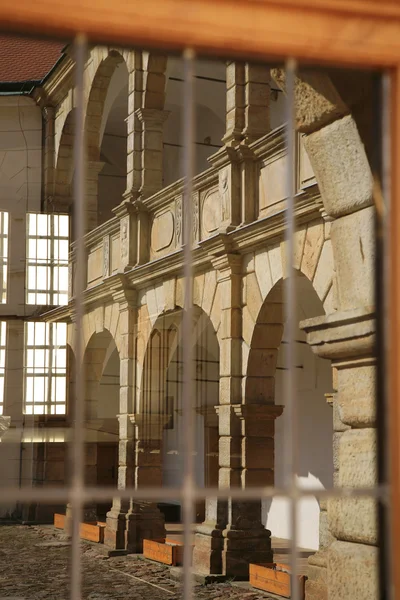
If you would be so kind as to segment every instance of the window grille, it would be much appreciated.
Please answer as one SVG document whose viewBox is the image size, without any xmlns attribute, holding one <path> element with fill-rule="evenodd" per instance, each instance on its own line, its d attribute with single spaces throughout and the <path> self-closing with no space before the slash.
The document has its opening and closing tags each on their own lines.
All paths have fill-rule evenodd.
<svg viewBox="0 0 400 600">
<path fill-rule="evenodd" d="M 196 486 L 194 455 L 196 450 L 194 431 L 195 396 L 193 392 L 195 379 L 192 336 L 193 322 L 193 266 L 196 258 L 192 245 L 197 230 L 193 226 L 198 208 L 193 181 L 195 159 L 194 116 L 194 77 L 196 57 L 192 49 L 186 49 L 183 55 L 185 69 L 183 131 L 184 146 L 183 163 L 184 184 L 180 209 L 183 216 L 184 264 L 182 338 L 183 384 L 182 393 L 183 443 L 184 463 L 182 485 L 177 488 L 139 487 L 128 485 L 123 489 L 114 489 L 111 495 L 121 501 L 156 502 L 161 498 L 173 501 L 179 499 L 183 505 L 184 543 L 184 599 L 191 600 L 194 596 L 191 562 L 192 534 L 195 501 L 211 498 L 227 502 L 229 511 L 234 510 L 233 504 L 263 499 L 270 500 L 278 495 L 288 499 L 290 507 L 292 583 L 297 580 L 298 568 L 297 531 L 299 502 L 312 496 L 320 500 L 372 498 L 378 503 L 380 538 L 380 598 L 388 597 L 386 573 L 389 562 L 385 540 L 387 521 L 387 477 L 386 452 L 382 441 L 387 425 L 384 419 L 385 388 L 382 375 L 384 363 L 384 331 L 382 317 L 385 300 L 383 290 L 385 262 L 385 247 L 382 239 L 383 213 L 377 212 L 376 292 L 378 373 L 377 377 L 378 439 L 380 449 L 377 485 L 306 490 L 298 485 L 298 432 L 299 410 L 296 401 L 296 371 L 300 368 L 296 358 L 297 332 L 296 311 L 297 283 L 293 270 L 296 258 L 295 179 L 295 80 L 299 64 L 290 57 L 285 64 L 286 98 L 285 141 L 287 156 L 285 175 L 286 200 L 285 205 L 286 245 L 285 312 L 286 380 L 286 478 L 281 488 L 271 486 L 202 488 Z M 79 530 L 86 503 L 109 499 L 110 489 L 86 485 L 84 476 L 85 456 L 85 368 L 91 364 L 91 357 L 85 357 L 84 324 L 88 277 L 86 270 L 87 254 L 85 244 L 86 196 L 85 183 L 89 166 L 86 162 L 84 130 L 85 121 L 84 67 L 88 50 L 86 38 L 78 35 L 74 44 L 76 63 L 76 98 L 74 164 L 74 209 L 76 249 L 74 312 L 76 376 L 72 454 L 73 467 L 70 485 L 64 489 L 29 490 L 33 501 L 66 501 L 71 508 L 72 538 L 71 599 L 77 600 L 81 597 L 82 577 Z M 25 386 L 25 414 L 58 415 L 66 412 L 67 330 L 65 323 L 26 322 Z M 62 305 L 67 302 L 66 264 L 68 251 L 64 243 L 67 239 L 61 232 L 55 215 L 29 215 L 28 243 L 28 304 Z M 110 277 L 110 248 L 114 234 L 101 239 L 103 251 L 103 281 Z M 382 147 L 378 142 L 373 171 L 379 188 L 382 171 L 388 167 L 381 157 Z M 5 489 L 4 498 L 23 500 L 27 490 Z M 387 120 L 387 96 L 381 99 L 382 89 L 380 80 L 377 85 L 377 94 L 381 101 L 379 108 Z M 375 134 L 381 143 L 382 130 L 387 135 L 387 123 L 377 120 Z M 129 223 L 125 221 L 120 232 L 130 241 Z M 52 245 L 53 233 L 41 233 L 42 218 L 45 224 L 43 232 L 54 230 L 57 250 Z M 299 589 L 292 584 L 292 600 L 299 600 Z M 104 356 L 105 346 L 95 347 L 93 354 Z M 385 180 L 380 191 L 387 195 L 387 184 Z M 136 256 L 138 266 L 143 264 L 140 256 Z M 228 230 L 220 234 L 225 242 Z M 62 292 L 56 292 L 62 280 Z M 41 240 L 45 249 L 39 251 Z M 115 293 L 110 283 L 110 294 Z M 93 245 L 100 244 L 96 237 Z"/>
<path fill-rule="evenodd" d="M 27 304 L 45 305 L 52 306 L 68 304 L 68 243 L 69 219 L 67 215 L 54 214 L 30 213 L 28 217 L 27 250 Z"/>
<path fill-rule="evenodd" d="M 47 323 L 30 321 L 25 324 L 25 388 L 24 392 L 25 400 L 25 415 L 63 415 L 66 411 L 66 383 L 67 363 L 66 340 L 66 323 Z"/>
</svg>

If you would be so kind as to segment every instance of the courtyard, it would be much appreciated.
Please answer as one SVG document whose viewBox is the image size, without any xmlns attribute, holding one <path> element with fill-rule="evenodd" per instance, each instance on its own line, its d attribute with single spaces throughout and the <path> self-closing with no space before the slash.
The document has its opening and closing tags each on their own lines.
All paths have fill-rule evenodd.
<svg viewBox="0 0 400 600">
<path fill-rule="evenodd" d="M 50 526 L 5 525 L 0 527 L 0 600 L 63 600 L 69 598 L 69 573 L 70 543 L 66 535 Z M 88 542 L 82 542 L 83 587 L 82 600 L 163 600 L 167 599 L 176 600 L 182 597 L 182 586 L 180 582 L 171 578 L 169 567 L 157 564 L 134 555 L 110 557 L 104 547 Z M 207 585 L 195 585 L 195 598 L 199 600 L 212 600 L 218 598 L 228 598 L 232 600 L 268 600 L 269 596 L 249 589 L 247 583 L 238 588 L 233 581 L 223 583 L 214 583 Z"/>
</svg>

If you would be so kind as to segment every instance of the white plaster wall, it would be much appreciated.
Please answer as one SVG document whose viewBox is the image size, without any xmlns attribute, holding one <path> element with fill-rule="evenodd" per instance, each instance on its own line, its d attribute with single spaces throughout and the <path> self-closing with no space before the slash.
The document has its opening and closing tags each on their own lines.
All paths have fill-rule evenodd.
<svg viewBox="0 0 400 600">
<path fill-rule="evenodd" d="M 305 341 L 305 335 L 299 328 L 295 338 L 301 342 L 297 344 L 297 364 L 302 367 L 297 370 L 297 389 L 296 400 L 298 404 L 299 426 L 299 460 L 298 483 L 302 488 L 325 488 L 333 485 L 333 462 L 332 447 L 333 425 L 332 409 L 326 402 L 324 395 L 332 390 L 332 379 L 330 363 L 314 355 Z M 315 498 L 301 500 L 298 511 L 298 545 L 304 548 L 319 549 L 319 504 Z M 288 502 L 281 498 L 276 498 L 272 501 L 264 502 L 263 509 L 264 521 L 274 536 L 287 539 L 291 538 Z M 284 485 L 285 465 L 285 409 L 283 415 L 275 421 L 275 484 L 278 488 Z M 318 314 L 324 314 L 321 309 L 315 310 L 319 303 L 313 291 L 307 289 L 307 283 L 304 277 L 300 282 L 298 310 L 299 320 Z M 279 351 L 276 376 L 276 385 L 275 404 L 285 405 L 285 369 L 285 344 L 281 344 Z"/>
</svg>

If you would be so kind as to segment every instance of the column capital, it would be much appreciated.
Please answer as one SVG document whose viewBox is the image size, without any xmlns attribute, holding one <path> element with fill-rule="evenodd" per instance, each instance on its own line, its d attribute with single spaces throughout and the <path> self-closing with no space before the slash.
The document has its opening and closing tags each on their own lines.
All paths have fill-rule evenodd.
<svg viewBox="0 0 400 600">
<path fill-rule="evenodd" d="M 230 253 L 225 253 L 221 255 L 217 255 L 212 258 L 212 263 L 213 267 L 219 271 L 221 275 L 228 277 L 232 274 L 241 274 L 242 264 L 242 256 L 238 254 Z M 218 280 L 221 280 L 220 276 Z"/>
<path fill-rule="evenodd" d="M 145 123 L 148 128 L 160 129 L 168 117 L 170 113 L 169 111 L 160 110 L 158 109 L 142 108 L 138 108 L 134 113 L 142 123 Z"/>
<path fill-rule="evenodd" d="M 283 414 L 284 405 L 275 405 L 263 403 L 264 404 L 240 404 L 232 405 L 232 408 L 236 416 L 241 419 L 247 420 L 252 419 L 268 421 L 274 420 Z"/>
<path fill-rule="evenodd" d="M 152 440 L 158 440 L 162 439 L 164 427 L 170 419 L 170 415 L 155 413 L 145 414 L 137 413 L 128 415 L 130 422 L 138 428 L 138 437 L 141 439 L 145 431 L 147 439 Z"/>
<path fill-rule="evenodd" d="M 125 310 L 131 308 L 137 308 L 137 290 L 132 288 L 126 289 L 123 288 L 116 291 L 112 294 L 114 301 L 119 303 L 120 307 L 120 310 Z"/>
<path fill-rule="evenodd" d="M 51 105 L 47 104 L 48 105 L 43 106 L 42 111 L 43 117 L 46 123 L 46 124 L 51 121 L 55 118 L 55 107 Z"/>
</svg>

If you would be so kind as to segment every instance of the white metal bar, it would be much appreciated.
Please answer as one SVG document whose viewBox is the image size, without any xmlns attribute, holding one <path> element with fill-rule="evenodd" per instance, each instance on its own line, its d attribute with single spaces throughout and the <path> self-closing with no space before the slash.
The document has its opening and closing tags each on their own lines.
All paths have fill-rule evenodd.
<svg viewBox="0 0 400 600">
<path fill-rule="evenodd" d="M 74 411 L 74 439 L 72 447 L 73 459 L 73 472 L 71 484 L 71 509 L 72 515 L 71 532 L 72 536 L 71 545 L 71 600 L 80 600 L 82 586 L 80 525 L 83 515 L 84 461 L 84 394 L 83 343 L 83 294 L 85 287 L 84 275 L 85 253 L 84 235 L 85 231 L 85 150 L 84 127 L 84 67 L 87 54 L 87 44 L 86 37 L 80 34 L 75 38 L 74 46 L 76 65 L 76 111 L 74 153 L 74 196 L 75 234 L 77 242 L 76 285 L 75 303 L 76 317 L 75 325 L 76 357 L 76 379 Z"/>
<path fill-rule="evenodd" d="M 163 500 L 180 500 L 186 492 L 185 488 L 162 487 L 162 489 L 155 487 L 145 487 L 138 489 L 128 487 L 124 489 L 112 489 L 103 487 L 85 487 L 80 494 L 83 503 L 95 501 L 100 502 L 109 500 L 113 498 L 159 501 L 161 493 Z M 201 488 L 193 487 L 191 493 L 195 502 L 210 497 L 226 500 L 232 499 L 240 501 L 266 499 L 277 497 L 293 498 L 292 489 L 269 487 L 243 489 L 239 488 Z M 295 495 L 297 499 L 315 498 L 319 499 L 336 498 L 347 498 L 370 497 L 387 501 L 389 486 L 377 486 L 372 488 L 317 488 L 297 489 Z M 73 494 L 71 488 L 50 487 L 43 490 L 39 488 L 25 487 L 17 488 L 6 488 L 1 491 L 1 502 L 16 501 L 23 501 L 28 498 L 34 502 L 68 502 Z"/>
<path fill-rule="evenodd" d="M 182 397 L 183 407 L 183 437 L 184 469 L 182 497 L 183 502 L 184 546 L 183 563 L 184 567 L 183 594 L 184 600 L 191 600 L 193 596 L 193 580 L 191 568 L 191 531 L 195 516 L 193 491 L 195 486 L 194 469 L 194 448 L 195 432 L 194 428 L 193 375 L 193 366 L 192 331 L 193 327 L 192 308 L 192 292 L 193 286 L 192 265 L 193 211 L 192 207 L 193 195 L 194 150 L 194 53 L 191 49 L 186 49 L 183 54 L 184 64 L 183 155 L 183 173 L 185 184 L 183 198 L 184 228 L 184 246 L 183 250 L 184 260 L 184 287 L 185 293 L 182 329 L 183 371 L 183 392 Z"/>
<path fill-rule="evenodd" d="M 285 285 L 285 311 L 287 368 L 285 384 L 285 414 L 286 434 L 285 445 L 287 449 L 286 466 L 286 486 L 291 489 L 290 500 L 291 559 L 291 594 L 292 600 L 299 600 L 299 590 L 297 583 L 297 514 L 298 507 L 297 482 L 299 445 L 298 416 L 296 393 L 296 333 L 297 329 L 296 304 L 296 276 L 294 270 L 294 246 L 295 224 L 294 204 L 295 190 L 294 168 L 295 160 L 294 152 L 295 146 L 295 83 L 296 63 L 294 59 L 289 58 L 285 63 L 286 79 L 286 131 L 287 157 L 285 178 L 287 203 L 286 204 L 286 228 L 285 232 L 286 260 L 287 269 Z"/>
</svg>

